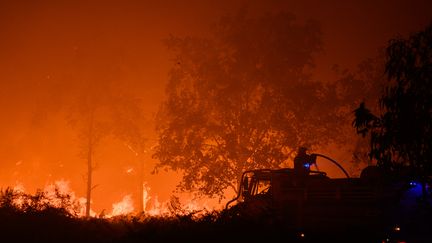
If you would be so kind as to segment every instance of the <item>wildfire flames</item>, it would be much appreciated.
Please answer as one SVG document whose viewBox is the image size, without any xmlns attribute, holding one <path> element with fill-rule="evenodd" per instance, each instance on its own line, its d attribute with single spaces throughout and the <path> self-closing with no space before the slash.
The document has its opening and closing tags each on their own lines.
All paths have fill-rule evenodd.
<svg viewBox="0 0 432 243">
<path fill-rule="evenodd" d="M 39 195 L 43 195 L 41 202 L 42 204 L 57 208 L 64 208 L 73 215 L 77 215 L 79 217 L 85 217 L 86 198 L 82 197 L 77 197 L 75 193 L 70 187 L 70 182 L 66 180 L 62 179 L 46 185 L 42 190 L 38 191 Z M 174 197 L 170 200 L 160 202 L 157 195 L 151 196 L 150 193 L 151 187 L 146 183 L 143 184 L 143 214 L 149 216 L 169 216 L 175 214 L 184 214 L 210 210 L 207 203 L 200 204 L 195 200 L 189 199 L 184 203 L 180 203 L 179 199 Z M 96 217 L 111 218 L 117 216 L 135 214 L 139 213 L 134 206 L 134 201 L 131 194 L 127 194 L 119 201 L 112 204 L 111 212 L 107 213 L 103 211 L 99 214 L 92 210 L 90 210 L 91 217 Z M 29 200 L 25 193 L 25 188 L 22 183 L 18 182 L 12 189 L 17 196 L 13 200 L 13 204 L 20 208 L 22 208 Z"/>
<path fill-rule="evenodd" d="M 109 216 L 109 217 L 121 215 L 128 214 L 132 213 L 134 210 L 133 201 L 131 196 L 130 194 L 125 196 L 124 196 L 122 200 L 120 202 L 112 204 L 112 212 Z"/>
</svg>

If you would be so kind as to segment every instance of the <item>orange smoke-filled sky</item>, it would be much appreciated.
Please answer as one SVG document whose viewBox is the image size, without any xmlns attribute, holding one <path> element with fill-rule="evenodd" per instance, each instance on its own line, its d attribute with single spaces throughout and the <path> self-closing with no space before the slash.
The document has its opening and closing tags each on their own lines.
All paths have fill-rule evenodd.
<svg viewBox="0 0 432 243">
<path fill-rule="evenodd" d="M 231 0 L 209 1 L 192 0 L 178 1 L 78 1 L 2 1 L 0 6 L 0 186 L 4 188 L 20 182 L 30 191 L 61 178 L 70 180 L 72 188 L 81 196 L 85 196 L 85 179 L 86 167 L 85 160 L 79 157 L 76 133 L 59 114 L 62 99 L 52 94 L 52 84 L 61 91 L 67 89 L 78 72 L 97 84 L 113 77 L 125 83 L 137 96 L 144 100 L 144 110 L 150 119 L 154 116 L 163 97 L 164 89 L 171 63 L 169 54 L 162 41 L 170 35 L 205 35 L 210 31 L 210 25 L 226 14 L 232 14 L 246 7 L 251 15 L 283 11 L 292 12 L 301 20 L 314 19 L 319 21 L 323 30 L 324 51 L 317 56 L 316 78 L 324 80 L 334 78 L 331 68 L 334 64 L 353 69 L 357 63 L 376 54 L 378 49 L 384 46 L 390 38 L 420 30 L 432 20 L 432 4 L 429 0 L 399 1 L 362 0 L 326 1 L 261 0 L 247 1 Z M 123 143 L 111 139 L 104 142 L 96 158 L 97 168 L 94 175 L 94 184 L 98 185 L 94 191 L 94 210 L 111 209 L 112 202 L 119 201 L 124 195 L 136 192 L 136 157 Z M 145 168 L 145 177 L 152 189 L 151 193 L 159 196 L 161 200 L 167 199 L 175 186 L 177 176 L 172 173 L 161 172 L 155 176 L 150 174 L 154 163 L 149 156 Z"/>
</svg>

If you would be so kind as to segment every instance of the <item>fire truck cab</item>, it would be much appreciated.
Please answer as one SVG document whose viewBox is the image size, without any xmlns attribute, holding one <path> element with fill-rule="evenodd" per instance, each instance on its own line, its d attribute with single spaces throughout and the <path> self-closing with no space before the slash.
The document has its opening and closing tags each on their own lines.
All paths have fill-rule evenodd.
<svg viewBox="0 0 432 243">
<path fill-rule="evenodd" d="M 234 202 L 250 215 L 271 211 L 273 216 L 280 219 L 287 220 L 299 227 L 324 225 L 346 224 L 352 222 L 373 223 L 375 219 L 381 217 L 384 209 L 398 198 L 402 188 L 383 181 L 378 168 L 373 165 L 364 169 L 359 178 L 348 178 L 329 178 L 325 172 L 312 171 L 306 176 L 296 174 L 292 168 L 274 169 L 262 169 L 246 171 L 242 175 L 238 194 L 236 198 L 227 203 L 227 208 Z"/>
</svg>

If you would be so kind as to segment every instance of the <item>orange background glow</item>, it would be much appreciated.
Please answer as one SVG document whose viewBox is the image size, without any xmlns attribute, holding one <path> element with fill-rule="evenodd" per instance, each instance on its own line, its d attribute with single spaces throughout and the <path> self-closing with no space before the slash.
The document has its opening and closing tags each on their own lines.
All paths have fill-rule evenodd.
<svg viewBox="0 0 432 243">
<path fill-rule="evenodd" d="M 144 110 L 149 119 L 153 118 L 164 96 L 164 87 L 171 64 L 170 56 L 162 41 L 170 35 L 205 35 L 209 32 L 211 24 L 223 15 L 234 13 L 241 8 L 248 7 L 251 14 L 264 14 L 268 12 L 288 11 L 294 13 L 300 20 L 315 19 L 321 23 L 323 33 L 324 51 L 317 56 L 317 70 L 314 77 L 323 81 L 335 78 L 331 68 L 335 63 L 347 68 L 353 68 L 361 61 L 376 54 L 379 48 L 385 46 L 389 39 L 398 35 L 405 35 L 423 28 L 431 21 L 432 1 L 374 1 L 332 0 L 328 1 L 260 0 L 247 1 L 231 0 L 209 1 L 192 0 L 180 1 L 78 1 L 0 1 L 0 184 L 2 188 L 22 183 L 26 190 L 31 192 L 53 181 L 61 179 L 70 180 L 72 189 L 79 195 L 85 196 L 86 161 L 78 156 L 78 144 L 76 132 L 63 118 L 60 110 L 63 94 L 78 76 L 91 77 L 88 81 L 100 86 L 106 79 L 115 78 L 119 80 L 138 97 L 144 100 Z M 133 152 L 124 144 L 112 138 L 104 140 L 94 159 L 97 165 L 94 177 L 93 210 L 99 212 L 103 209 L 110 210 L 112 204 L 128 194 L 136 195 L 137 185 L 137 161 Z M 151 175 L 154 163 L 149 152 L 145 157 L 145 179 L 151 188 L 150 194 L 158 196 L 161 201 L 168 199 L 180 176 L 172 172 L 161 172 L 155 175 Z M 335 151 L 331 156 L 340 159 L 346 158 Z M 53 96 L 50 87 L 55 87 L 59 90 Z M 148 136 L 154 139 L 154 134 Z"/>
</svg>

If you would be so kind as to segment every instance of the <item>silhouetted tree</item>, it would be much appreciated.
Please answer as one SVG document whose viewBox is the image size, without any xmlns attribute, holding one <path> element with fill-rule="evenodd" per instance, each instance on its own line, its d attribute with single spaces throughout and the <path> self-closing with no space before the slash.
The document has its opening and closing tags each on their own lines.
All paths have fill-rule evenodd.
<svg viewBox="0 0 432 243">
<path fill-rule="evenodd" d="M 366 107 L 364 102 L 361 102 L 358 108 L 354 110 L 355 119 L 352 124 L 356 129 L 357 133 L 363 135 L 361 136 L 365 137 L 371 127 L 375 127 L 379 126 L 379 121 L 377 117 L 367 108 Z"/>
<path fill-rule="evenodd" d="M 107 49 L 107 51 L 102 53 L 91 46 L 85 46 L 80 48 L 76 55 L 77 60 L 71 67 L 71 73 L 69 79 L 74 81 L 65 84 L 65 87 L 61 86 L 64 102 L 69 123 L 75 128 L 79 135 L 80 149 L 80 155 L 86 160 L 87 168 L 87 195 L 86 215 L 89 216 L 92 190 L 95 188 L 92 181 L 92 176 L 98 164 L 95 160 L 95 156 L 98 149 L 102 144 L 104 138 L 111 136 L 118 138 L 134 146 L 143 140 L 143 133 L 138 130 L 138 125 L 142 120 L 142 110 L 138 101 L 139 91 L 132 89 L 132 82 L 125 75 L 122 64 L 121 59 L 115 58 L 119 53 L 115 50 Z M 131 141 L 134 136 L 134 142 Z"/>
<path fill-rule="evenodd" d="M 369 106 L 370 110 L 366 111 L 371 114 L 379 110 L 378 101 L 385 83 L 386 83 L 385 70 L 385 50 L 383 47 L 377 54 L 376 56 L 364 60 L 358 64 L 355 70 L 342 69 L 335 64 L 334 71 L 341 76 L 335 83 L 334 88 L 340 94 L 343 106 L 343 109 L 347 111 L 346 115 L 350 117 L 349 120 L 352 119 L 352 112 L 361 101 L 362 103 L 361 108 L 367 108 L 363 105 L 366 103 L 374 106 Z M 351 134 L 352 128 L 347 121 L 347 127 L 342 129 L 345 133 L 350 134 L 344 143 L 348 151 L 352 152 L 352 157 L 348 165 L 352 174 L 360 174 L 362 167 L 370 165 L 372 161 L 369 157 L 369 135 L 358 136 L 354 133 Z M 360 110 L 357 112 L 364 112 Z"/>
<path fill-rule="evenodd" d="M 426 189 L 425 184 L 428 177 L 432 175 L 432 98 L 432 43 L 432 24 L 424 30 L 417 33 L 406 39 L 394 39 L 390 41 L 386 54 L 386 72 L 389 82 L 380 99 L 380 105 L 382 109 L 382 114 L 378 116 L 372 115 L 362 103 L 355 113 L 356 119 L 353 124 L 356 128 L 358 133 L 364 134 L 370 131 L 371 141 L 370 156 L 377 160 L 378 165 L 390 171 L 394 171 L 401 166 L 408 166 L 414 177 L 421 181 L 423 186 L 423 195 L 426 196 Z"/>
<path fill-rule="evenodd" d="M 92 181 L 93 172 L 95 168 L 94 155 L 97 148 L 103 138 L 110 134 L 111 126 L 110 122 L 111 118 L 110 114 L 107 109 L 113 100 L 112 94 L 109 90 L 108 85 L 102 87 L 93 83 L 82 83 L 82 86 L 77 85 L 77 97 L 72 102 L 69 112 L 69 123 L 78 130 L 81 147 L 80 148 L 80 154 L 85 160 L 86 158 L 87 168 L 86 211 L 86 216 L 89 217 L 90 213 L 91 193 L 94 188 Z"/>
<path fill-rule="evenodd" d="M 116 106 L 112 108 L 114 113 L 113 126 L 113 130 L 115 137 L 119 138 L 129 149 L 136 156 L 138 165 L 138 208 L 139 212 L 143 212 L 145 207 L 144 202 L 144 197 L 143 193 L 144 189 L 144 167 L 145 157 L 151 149 L 150 136 L 155 132 L 151 131 L 154 127 L 150 125 L 150 120 L 145 115 L 142 108 L 142 105 L 139 99 L 129 97 L 125 97 L 118 101 Z"/>
<path fill-rule="evenodd" d="M 118 80 L 107 81 L 103 84 L 95 83 L 84 83 L 75 86 L 77 89 L 77 98 L 73 99 L 69 115 L 69 122 L 78 130 L 81 143 L 81 155 L 87 160 L 87 191 L 86 216 L 90 215 L 91 192 L 95 187 L 92 182 L 92 175 L 96 165 L 94 158 L 95 153 L 102 139 L 112 135 L 125 143 L 136 153 L 140 161 L 139 172 L 141 182 L 143 176 L 142 157 L 145 152 L 148 132 L 145 129 L 149 128 L 148 123 L 144 115 L 138 100 L 127 91 L 120 88 L 121 84 Z"/>
<path fill-rule="evenodd" d="M 154 155 L 160 162 L 155 169 L 164 168 L 183 171 L 184 175 L 178 189 L 186 191 L 194 191 L 200 195 L 223 197 L 224 191 L 227 187 L 237 192 L 237 184 L 242 172 L 247 169 L 280 167 L 290 157 L 297 146 L 304 144 L 315 146 L 336 140 L 342 136 L 337 127 L 347 121 L 340 97 L 334 88 L 335 84 L 325 84 L 311 79 L 311 72 L 314 66 L 314 54 L 321 50 L 321 32 L 318 24 L 312 21 L 302 24 L 297 23 L 293 15 L 283 13 L 254 18 L 248 18 L 243 12 L 235 16 L 224 18 L 213 27 L 212 37 L 206 38 L 187 37 L 183 38 L 172 37 L 167 40 L 167 47 L 173 51 L 175 64 L 170 73 L 170 78 L 167 87 L 167 99 L 162 105 L 158 115 L 159 144 Z"/>
</svg>

